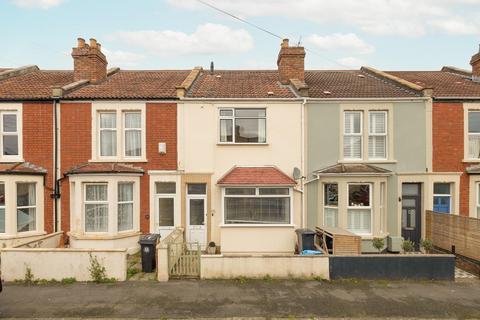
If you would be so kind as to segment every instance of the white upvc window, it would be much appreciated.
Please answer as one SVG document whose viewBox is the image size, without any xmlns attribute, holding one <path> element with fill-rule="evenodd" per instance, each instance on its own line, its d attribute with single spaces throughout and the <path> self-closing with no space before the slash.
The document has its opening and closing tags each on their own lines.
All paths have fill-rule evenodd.
<svg viewBox="0 0 480 320">
<path fill-rule="evenodd" d="M 348 230 L 359 235 L 368 235 L 372 234 L 372 184 L 366 183 L 349 183 L 348 186 L 347 210 Z"/>
<path fill-rule="evenodd" d="M 0 104 L 0 161 L 9 162 L 23 161 L 22 156 L 22 109 L 21 105 L 13 104 L 14 105 L 8 104 L 6 105 Z"/>
<path fill-rule="evenodd" d="M 135 104 L 123 106 L 122 104 L 117 105 L 111 104 L 94 105 L 92 117 L 95 119 L 92 127 L 94 128 L 92 157 L 92 161 L 129 161 L 133 162 L 140 161 L 146 161 L 146 156 L 145 105 Z"/>
<path fill-rule="evenodd" d="M 223 202 L 224 224 L 257 224 L 266 225 L 291 224 L 292 219 L 291 214 L 292 192 L 291 188 L 285 187 L 226 187 L 223 191 Z"/>
<path fill-rule="evenodd" d="M 17 183 L 17 232 L 24 232 L 33 231 L 37 230 L 36 221 L 36 183 Z"/>
<path fill-rule="evenodd" d="M 85 232 L 108 232 L 108 219 L 109 213 L 108 190 L 108 185 L 105 183 L 89 183 L 85 185 L 84 209 L 85 215 Z"/>
<path fill-rule="evenodd" d="M 1 182 L 0 185 L 0 233 L 5 233 L 6 229 L 6 224 L 5 226 L 6 220 L 6 200 L 5 187 L 5 183 Z"/>
<path fill-rule="evenodd" d="M 435 212 L 446 213 L 451 213 L 452 196 L 451 191 L 452 187 L 451 183 L 434 183 L 433 205 L 433 209 Z"/>
<path fill-rule="evenodd" d="M 240 143 L 257 144 L 266 143 L 266 108 L 221 108 L 219 111 L 219 143 Z"/>
<path fill-rule="evenodd" d="M 368 145 L 368 153 L 369 159 L 387 159 L 387 111 L 369 111 L 369 122 Z"/>
<path fill-rule="evenodd" d="M 118 190 L 117 223 L 117 229 L 119 232 L 126 231 L 133 231 L 133 217 L 134 195 L 134 182 L 122 182 L 118 184 Z"/>
<path fill-rule="evenodd" d="M 362 159 L 363 134 L 362 126 L 363 128 L 363 113 L 360 111 L 344 111 L 344 129 L 343 146 L 344 158 L 347 160 L 358 160 Z"/>
<path fill-rule="evenodd" d="M 480 110 L 473 111 L 469 109 L 468 114 L 468 159 L 480 159 Z"/>
<path fill-rule="evenodd" d="M 338 226 L 338 183 L 325 183 L 324 186 L 324 209 L 323 207 L 324 224 L 325 226 L 334 227 Z"/>
</svg>

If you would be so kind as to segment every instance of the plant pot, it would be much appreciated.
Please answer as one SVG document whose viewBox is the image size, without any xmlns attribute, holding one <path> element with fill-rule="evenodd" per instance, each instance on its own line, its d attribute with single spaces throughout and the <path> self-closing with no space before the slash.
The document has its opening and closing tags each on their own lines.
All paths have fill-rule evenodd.
<svg viewBox="0 0 480 320">
<path fill-rule="evenodd" d="M 208 246 L 207 249 L 207 253 L 210 254 L 215 254 L 216 252 L 216 247 L 217 246 L 213 247 Z"/>
</svg>

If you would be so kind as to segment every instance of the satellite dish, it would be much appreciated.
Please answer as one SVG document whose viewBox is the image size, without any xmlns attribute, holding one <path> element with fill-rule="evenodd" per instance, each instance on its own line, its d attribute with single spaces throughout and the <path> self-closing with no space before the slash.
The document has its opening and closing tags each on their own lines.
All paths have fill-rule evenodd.
<svg viewBox="0 0 480 320">
<path fill-rule="evenodd" d="M 297 180 L 302 178 L 302 174 L 300 169 L 297 167 L 296 166 L 293 170 L 293 177 L 296 181 Z"/>
</svg>

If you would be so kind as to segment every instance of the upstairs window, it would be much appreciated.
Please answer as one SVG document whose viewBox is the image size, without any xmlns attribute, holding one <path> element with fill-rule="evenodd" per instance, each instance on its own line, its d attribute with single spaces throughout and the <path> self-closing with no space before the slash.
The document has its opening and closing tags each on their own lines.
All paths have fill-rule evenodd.
<svg viewBox="0 0 480 320">
<path fill-rule="evenodd" d="M 480 111 L 469 111 L 468 114 L 468 155 L 469 159 L 480 159 Z"/>
<path fill-rule="evenodd" d="M 344 113 L 344 159 L 362 159 L 362 118 L 363 114 L 359 111 L 349 111 Z"/>
<path fill-rule="evenodd" d="M 369 128 L 368 145 L 368 149 L 369 159 L 387 159 L 387 113 L 384 111 L 376 111 L 374 112 L 369 112 Z"/>
<path fill-rule="evenodd" d="M 248 109 L 242 108 L 240 109 L 231 108 L 227 109 L 220 109 L 220 135 L 219 139 L 220 143 L 266 143 L 266 109 Z"/>
<path fill-rule="evenodd" d="M 141 111 L 129 110 L 122 110 L 111 110 L 99 111 L 97 117 L 97 147 L 96 154 L 99 159 L 112 160 L 136 160 L 143 159 L 145 150 L 144 132 L 143 123 L 143 116 Z"/>
<path fill-rule="evenodd" d="M 1 137 L 0 141 L 2 153 L 2 158 L 8 159 L 10 157 L 19 157 L 19 138 L 17 112 L 8 111 L 8 112 L 0 112 L 1 120 Z"/>
</svg>

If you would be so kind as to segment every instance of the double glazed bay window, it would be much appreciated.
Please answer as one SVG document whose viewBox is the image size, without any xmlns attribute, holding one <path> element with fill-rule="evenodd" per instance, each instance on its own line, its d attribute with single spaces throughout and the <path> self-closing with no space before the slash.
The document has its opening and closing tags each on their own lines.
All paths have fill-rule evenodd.
<svg viewBox="0 0 480 320">
<path fill-rule="evenodd" d="M 372 221 L 371 190 L 371 184 L 349 184 L 348 187 L 348 205 L 347 203 L 348 229 L 352 232 L 358 234 L 371 234 L 372 230 L 371 225 Z"/>
<path fill-rule="evenodd" d="M 452 212 L 451 211 L 451 183 L 434 183 L 433 207 L 434 212 L 448 213 Z"/>
<path fill-rule="evenodd" d="M 225 224 L 291 224 L 291 191 L 289 188 L 267 187 L 262 188 L 247 187 L 243 188 L 224 188 L 224 216 Z"/>
<path fill-rule="evenodd" d="M 129 158 L 139 158 L 143 156 L 143 152 L 142 147 L 143 143 L 142 138 L 143 134 L 142 129 L 142 113 L 139 111 L 127 111 L 123 112 L 117 111 L 102 111 L 98 113 L 99 141 L 99 156 L 104 158 L 121 157 L 128 159 Z"/>
<path fill-rule="evenodd" d="M 480 110 L 478 111 L 469 111 L 468 114 L 468 159 L 480 159 Z"/>
<path fill-rule="evenodd" d="M 17 112 L 1 112 L 1 133 L 2 137 L 0 141 L 2 152 L 2 156 L 7 159 L 10 156 L 19 156 L 19 136 L 17 118 Z"/>
<path fill-rule="evenodd" d="M 364 125 L 363 121 L 364 117 L 364 111 L 344 111 L 343 144 L 344 160 L 361 160 L 365 158 L 365 160 L 384 160 L 387 159 L 388 140 L 388 131 L 387 127 L 388 119 L 388 115 L 387 111 L 367 111 L 368 127 L 368 132 L 365 134 L 363 129 Z M 363 141 L 368 141 L 368 159 L 364 154 L 364 145 Z"/>
<path fill-rule="evenodd" d="M 232 108 L 226 109 L 220 109 L 220 137 L 219 141 L 222 143 L 266 143 L 266 109 L 236 109 Z"/>
<path fill-rule="evenodd" d="M 332 227 L 338 227 L 338 184 L 334 183 L 329 183 L 324 185 L 324 225 Z"/>
</svg>

